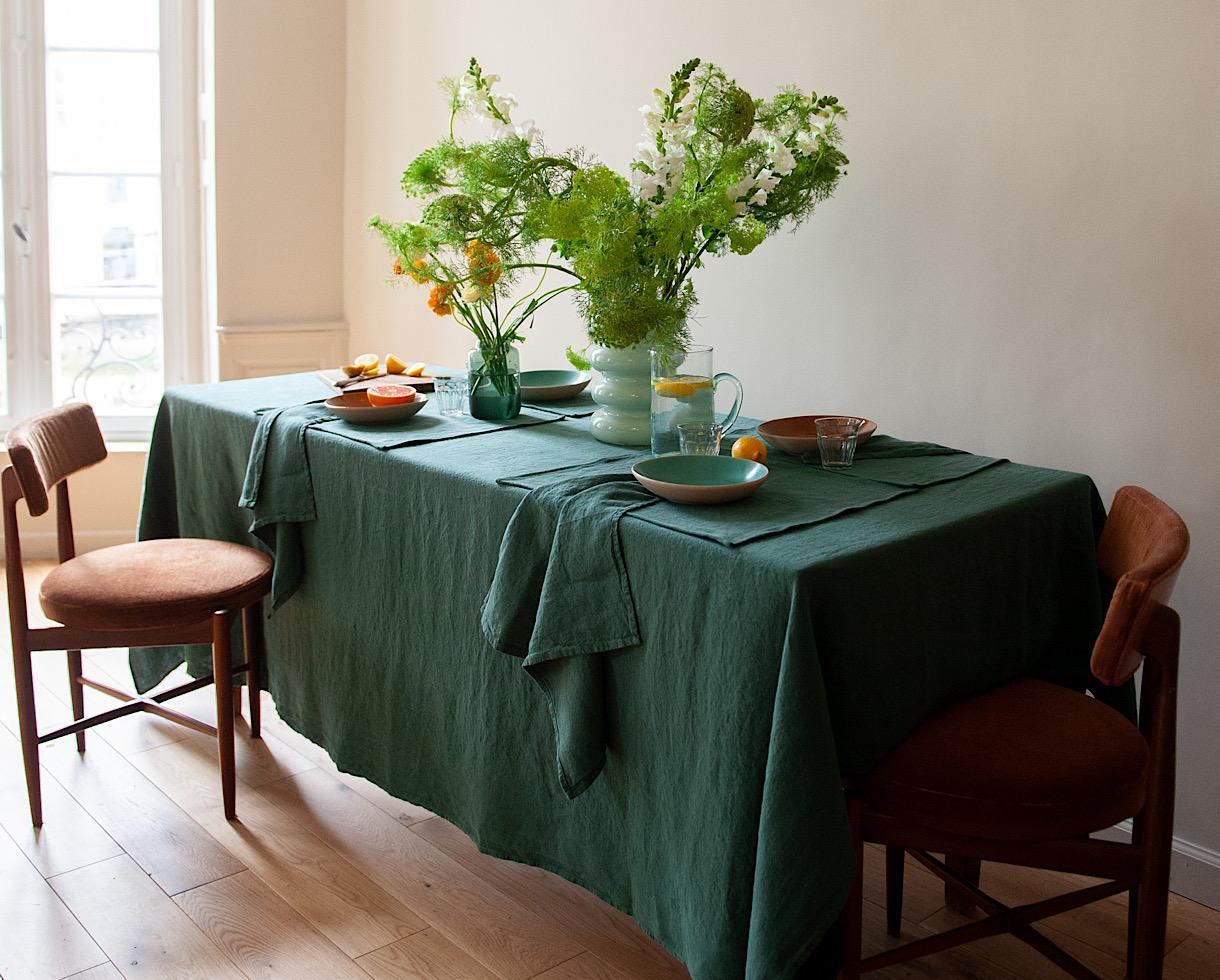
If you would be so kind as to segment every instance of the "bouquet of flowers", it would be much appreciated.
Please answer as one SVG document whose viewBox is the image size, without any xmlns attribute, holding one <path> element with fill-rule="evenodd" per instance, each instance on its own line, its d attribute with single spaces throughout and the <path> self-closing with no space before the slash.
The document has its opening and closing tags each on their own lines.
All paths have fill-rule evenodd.
<svg viewBox="0 0 1220 980">
<path fill-rule="evenodd" d="M 553 240 L 553 251 L 572 265 L 591 342 L 620 349 L 644 342 L 661 347 L 682 345 L 688 340 L 687 319 L 697 302 L 690 275 L 710 254 L 748 254 L 775 230 L 799 225 L 834 191 L 848 161 L 840 149 L 839 118 L 846 114 L 836 97 L 785 87 L 769 100 L 755 99 L 717 66 L 693 58 L 671 75 L 667 89 L 654 89 L 654 102 L 641 108 L 647 127 L 627 179 L 600 165 L 587 165 L 567 178 L 565 192 L 537 202 L 529 222 L 533 238 Z"/>
<path fill-rule="evenodd" d="M 513 123 L 516 99 L 495 90 L 500 77 L 484 73 L 474 58 L 461 79 L 444 81 L 451 105 L 449 136 L 416 157 L 402 174 L 401 187 L 408 198 L 422 201 L 420 220 L 391 223 L 376 215 L 367 222 L 383 239 L 393 257 L 393 282 L 410 281 L 428 288 L 427 306 L 439 317 L 452 316 L 475 336 L 480 357 L 469 381 L 473 398 L 481 385 L 492 385 L 501 396 L 511 397 L 518 382 L 509 362 L 512 345 L 521 341 L 536 312 L 551 299 L 575 287 L 577 281 L 570 269 L 532 257 L 538 239 L 529 216 L 549 201 L 566 197 L 581 163 L 574 155 L 549 156 L 534 122 Z M 492 139 L 482 142 L 465 143 L 454 135 L 455 120 L 467 115 L 491 124 Z M 514 301 L 510 293 L 524 275 L 535 275 L 533 285 Z M 558 270 L 568 281 L 549 287 L 545 280 L 549 271 Z"/>
</svg>

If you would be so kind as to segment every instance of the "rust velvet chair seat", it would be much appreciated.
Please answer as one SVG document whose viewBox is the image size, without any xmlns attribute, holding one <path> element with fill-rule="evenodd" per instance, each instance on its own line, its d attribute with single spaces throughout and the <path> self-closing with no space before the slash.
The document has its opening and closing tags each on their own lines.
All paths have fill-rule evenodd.
<svg viewBox="0 0 1220 980">
<path fill-rule="evenodd" d="M 1044 681 L 1023 678 L 948 708 L 922 724 L 872 772 L 861 788 L 866 804 L 880 812 L 900 815 L 906 821 L 949 833 L 1005 840 L 1038 840 L 1070 837 L 1100 830 L 1135 815 L 1143 807 L 1149 747 L 1137 727 L 1113 709 L 1085 695 Z"/>
<path fill-rule="evenodd" d="M 184 625 L 203 622 L 219 609 L 239 609 L 259 600 L 268 590 L 273 564 L 269 557 L 251 548 L 227 542 L 188 538 L 145 541 L 102 549 L 70 559 L 49 572 L 41 587 L 40 600 L 44 613 L 54 621 L 79 628 L 107 630 Z"/>
</svg>

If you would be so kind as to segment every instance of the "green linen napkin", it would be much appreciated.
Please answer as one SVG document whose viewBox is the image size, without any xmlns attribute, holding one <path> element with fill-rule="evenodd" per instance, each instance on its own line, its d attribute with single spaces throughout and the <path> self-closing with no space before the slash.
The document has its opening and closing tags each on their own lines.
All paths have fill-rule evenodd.
<svg viewBox="0 0 1220 980">
<path fill-rule="evenodd" d="M 306 445 L 306 430 L 336 418 L 323 404 L 311 403 L 263 411 L 254 436 L 238 506 L 254 511 L 249 530 L 275 559 L 271 593 L 271 609 L 278 609 L 298 588 L 303 572 L 303 555 L 299 523 L 316 520 L 316 507 Z"/>
<path fill-rule="evenodd" d="M 388 450 L 534 425 L 546 424 L 565 420 L 565 415 L 548 412 L 539 412 L 523 406 L 522 413 L 517 418 L 506 421 L 493 421 L 477 419 L 470 416 L 441 416 L 435 400 L 431 400 L 415 415 L 399 424 L 364 426 L 337 419 L 318 426 L 323 431 L 374 447 L 380 450 Z"/>
<path fill-rule="evenodd" d="M 639 644 L 641 638 L 619 534 L 619 522 L 625 514 L 655 503 L 657 499 L 620 470 L 583 475 L 534 489 L 518 505 L 503 536 L 495 575 L 482 606 L 481 628 L 494 650 L 521 658 L 523 667 L 543 690 L 554 730 L 559 781 L 567 797 L 575 798 L 590 786 L 604 767 L 606 742 L 603 662 L 599 654 Z"/>
<path fill-rule="evenodd" d="M 591 416 L 597 410 L 597 406 L 589 392 L 585 391 L 572 398 L 557 401 L 535 402 L 522 402 L 523 406 L 539 411 L 562 415 L 568 418 L 583 418 Z"/>
<path fill-rule="evenodd" d="M 770 460 L 768 481 L 751 497 L 728 504 L 705 506 L 688 506 L 658 500 L 657 505 L 633 516 L 644 521 L 731 547 L 742 545 L 791 530 L 809 526 L 913 492 L 913 488 L 866 480 L 844 481 L 836 474 L 807 466 L 795 460 Z M 592 463 L 504 478 L 498 482 L 530 490 L 578 473 L 617 472 L 620 479 L 633 480 L 630 470 L 633 462 L 651 457 L 646 453 L 634 453 Z"/>
<path fill-rule="evenodd" d="M 910 488 L 926 487 L 963 478 L 1006 460 L 978 455 L 932 443 L 906 441 L 882 435 L 872 437 L 858 449 L 852 467 L 831 471 L 835 476 L 844 476 Z M 816 451 L 801 456 L 803 462 L 820 466 L 820 456 Z"/>
</svg>

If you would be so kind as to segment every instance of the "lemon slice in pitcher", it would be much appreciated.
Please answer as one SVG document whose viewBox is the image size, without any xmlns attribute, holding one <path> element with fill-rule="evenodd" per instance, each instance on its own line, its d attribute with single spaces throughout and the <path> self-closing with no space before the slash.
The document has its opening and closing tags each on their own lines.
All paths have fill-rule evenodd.
<svg viewBox="0 0 1220 980">
<path fill-rule="evenodd" d="M 708 388 L 712 387 L 712 380 L 705 377 L 693 375 L 679 375 L 670 377 L 655 379 L 652 384 L 659 395 L 679 399 L 692 397 L 697 390 Z"/>
</svg>

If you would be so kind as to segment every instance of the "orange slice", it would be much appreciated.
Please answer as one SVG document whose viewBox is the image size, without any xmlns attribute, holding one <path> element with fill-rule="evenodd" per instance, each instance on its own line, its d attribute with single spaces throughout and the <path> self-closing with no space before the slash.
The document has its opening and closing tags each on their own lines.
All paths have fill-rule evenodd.
<svg viewBox="0 0 1220 980">
<path fill-rule="evenodd" d="M 708 378 L 694 375 L 678 375 L 676 376 L 657 379 L 653 381 L 654 388 L 660 395 L 679 399 L 692 397 L 697 390 L 708 388 L 712 386 L 712 380 Z"/>
</svg>

